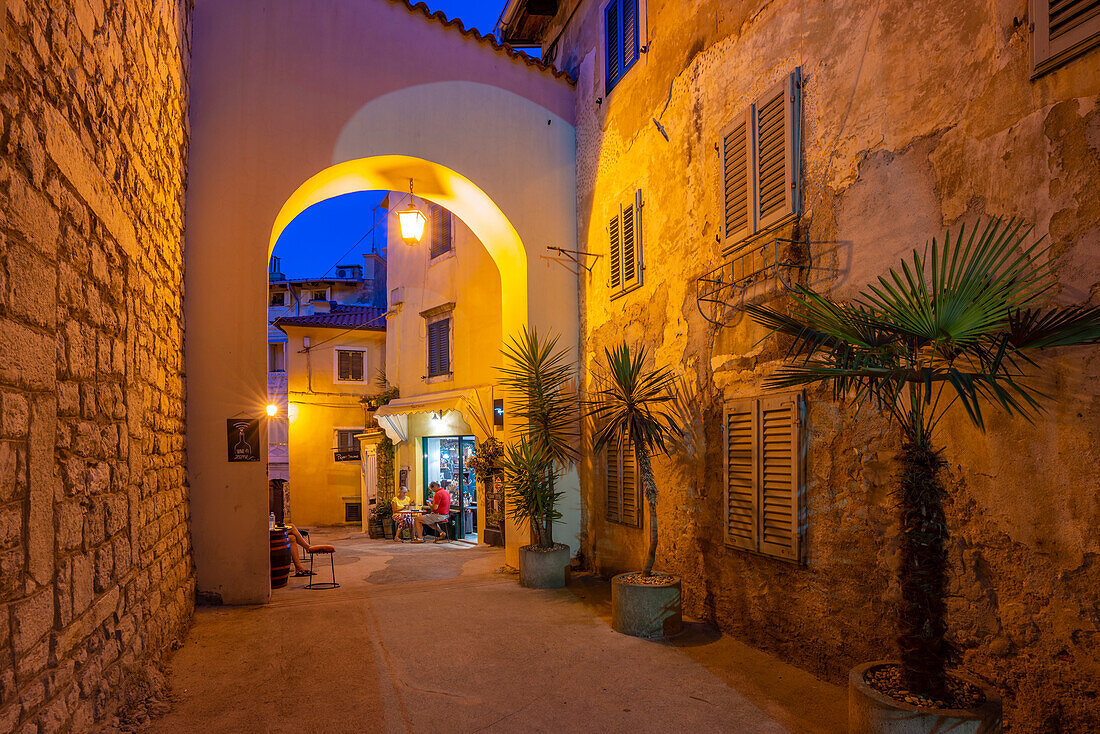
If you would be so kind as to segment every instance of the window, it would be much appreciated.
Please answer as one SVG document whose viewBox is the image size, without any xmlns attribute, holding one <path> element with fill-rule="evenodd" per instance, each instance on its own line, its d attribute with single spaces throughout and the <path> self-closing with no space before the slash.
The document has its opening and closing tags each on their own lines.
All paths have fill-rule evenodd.
<svg viewBox="0 0 1100 734">
<path fill-rule="evenodd" d="M 800 213 L 801 202 L 800 121 L 800 71 L 796 70 L 758 99 L 742 114 L 722 131 L 720 147 L 720 174 L 723 213 L 721 231 L 724 252 L 728 252 L 748 237 L 778 224 L 790 216 Z"/>
<path fill-rule="evenodd" d="M 605 69 L 605 94 L 609 94 L 619 81 L 638 59 L 640 50 L 639 17 L 639 0 L 609 0 L 604 9 Z"/>
<path fill-rule="evenodd" d="M 1057 67 L 1082 54 L 1100 42 L 1100 0 L 1031 0 L 1032 36 L 1032 74 L 1033 78 Z"/>
<path fill-rule="evenodd" d="M 337 381 L 344 382 L 362 382 L 364 378 L 364 354 L 363 350 L 336 349 L 337 371 Z"/>
<path fill-rule="evenodd" d="M 427 328 L 428 356 L 428 378 L 451 374 L 450 357 L 450 331 L 451 317 L 447 316 L 428 323 Z"/>
<path fill-rule="evenodd" d="M 312 300 L 318 300 L 323 301 L 328 300 L 328 293 L 327 289 L 325 290 L 317 290 L 313 291 Z"/>
<path fill-rule="evenodd" d="M 727 545 L 795 562 L 800 561 L 802 524 L 801 509 L 804 452 L 802 442 L 802 400 L 798 393 L 732 401 L 725 410 L 726 482 L 725 496 L 726 506 L 725 541 Z"/>
<path fill-rule="evenodd" d="M 452 250 L 452 212 L 438 205 L 432 205 L 430 210 L 431 220 L 431 234 L 430 257 L 433 259 Z"/>
<path fill-rule="evenodd" d="M 606 469 L 605 475 L 606 489 L 606 516 L 608 521 L 636 527 L 641 526 L 640 497 L 640 484 L 635 467 L 635 456 L 632 443 L 626 442 L 620 447 L 613 443 L 608 445 L 605 451 Z"/>
<path fill-rule="evenodd" d="M 633 203 L 619 207 L 609 222 L 609 266 L 610 274 L 608 283 L 612 299 L 641 285 L 642 281 L 641 272 L 643 268 L 641 253 L 642 228 L 641 223 L 641 191 L 636 191 Z"/>
<path fill-rule="evenodd" d="M 362 433 L 362 429 L 336 429 L 336 449 L 339 451 L 358 451 L 359 447 L 355 435 Z"/>
<path fill-rule="evenodd" d="M 269 343 L 269 372 L 286 372 L 285 357 L 285 343 Z"/>
<path fill-rule="evenodd" d="M 345 502 L 345 522 L 362 522 L 362 513 L 361 502 Z"/>
<path fill-rule="evenodd" d="M 270 295 L 270 300 L 269 304 L 272 306 L 285 306 L 286 304 L 285 298 L 286 294 L 285 292 L 272 292 Z"/>
</svg>

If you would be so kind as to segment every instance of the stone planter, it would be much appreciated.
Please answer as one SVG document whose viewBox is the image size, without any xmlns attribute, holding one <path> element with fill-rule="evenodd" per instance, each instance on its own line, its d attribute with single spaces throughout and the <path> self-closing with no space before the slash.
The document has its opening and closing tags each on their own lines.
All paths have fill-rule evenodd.
<svg viewBox="0 0 1100 734">
<path fill-rule="evenodd" d="M 561 588 L 565 586 L 566 580 L 566 568 L 569 564 L 570 552 L 569 546 L 562 544 L 556 544 L 554 549 L 549 551 L 542 551 L 534 550 L 532 546 L 522 546 L 519 550 L 519 576 L 520 584 L 525 587 L 540 589 Z"/>
<path fill-rule="evenodd" d="M 943 709 L 913 705 L 896 700 L 879 692 L 865 682 L 864 675 L 871 668 L 895 661 L 877 661 L 856 666 L 849 672 L 849 734 L 931 734 L 941 732 L 956 734 L 994 734 L 1002 731 L 1002 703 L 998 694 L 982 682 L 957 672 L 950 674 L 978 687 L 986 697 L 985 703 L 972 709 Z"/>
<path fill-rule="evenodd" d="M 681 583 L 680 578 L 669 576 L 666 583 L 652 584 L 633 583 L 628 580 L 634 573 L 616 575 L 612 580 L 612 628 L 621 633 L 644 638 L 656 638 L 678 634 L 682 629 L 682 606 Z"/>
</svg>

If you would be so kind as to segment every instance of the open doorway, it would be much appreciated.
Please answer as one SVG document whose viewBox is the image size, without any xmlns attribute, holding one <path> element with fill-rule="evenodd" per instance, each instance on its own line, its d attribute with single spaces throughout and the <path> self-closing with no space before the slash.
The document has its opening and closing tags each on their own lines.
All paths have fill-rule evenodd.
<svg viewBox="0 0 1100 734">
<path fill-rule="evenodd" d="M 423 505 L 430 504 L 432 497 L 431 485 L 434 481 L 451 494 L 450 518 L 454 539 L 477 544 L 477 480 L 475 474 L 467 465 L 475 450 L 475 437 L 471 435 L 460 436 L 431 436 L 422 438 L 424 489 Z"/>
</svg>

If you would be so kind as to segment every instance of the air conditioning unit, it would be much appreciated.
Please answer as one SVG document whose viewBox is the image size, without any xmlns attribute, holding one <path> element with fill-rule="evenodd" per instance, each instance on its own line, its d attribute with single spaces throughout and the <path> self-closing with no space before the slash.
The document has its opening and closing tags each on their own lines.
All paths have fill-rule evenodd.
<svg viewBox="0 0 1100 734">
<path fill-rule="evenodd" d="M 397 305 L 403 304 L 404 298 L 403 287 L 396 287 L 391 290 L 389 301 L 391 307 Z"/>
</svg>

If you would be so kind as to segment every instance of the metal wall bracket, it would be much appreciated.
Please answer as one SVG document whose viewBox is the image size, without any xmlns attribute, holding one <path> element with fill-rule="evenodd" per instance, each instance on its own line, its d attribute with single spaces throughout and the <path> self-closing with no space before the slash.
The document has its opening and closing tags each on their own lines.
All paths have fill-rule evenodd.
<svg viewBox="0 0 1100 734">
<path fill-rule="evenodd" d="M 569 250 L 554 246 L 547 246 L 547 251 L 557 252 L 560 255 L 591 273 L 596 260 L 600 258 L 600 254 L 576 250 Z M 587 264 L 589 257 L 594 258 L 593 265 Z M 558 258 L 549 258 L 553 260 Z"/>
</svg>

